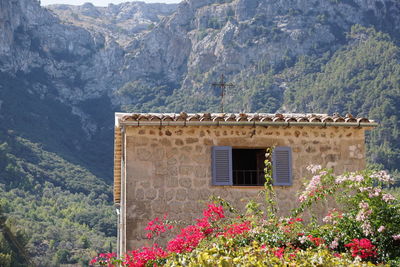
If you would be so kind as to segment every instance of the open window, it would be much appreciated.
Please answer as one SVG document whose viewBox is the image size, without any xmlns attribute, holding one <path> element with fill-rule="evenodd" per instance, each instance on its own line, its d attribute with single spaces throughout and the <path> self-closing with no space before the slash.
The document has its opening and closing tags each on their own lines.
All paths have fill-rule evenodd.
<svg viewBox="0 0 400 267">
<path fill-rule="evenodd" d="M 265 180 L 264 176 L 265 160 L 265 149 L 236 149 L 232 148 L 232 159 L 233 177 L 232 184 L 240 186 L 260 186 L 264 185 Z"/>
<path fill-rule="evenodd" d="M 212 184 L 215 185 L 251 186 L 260 186 L 264 185 L 264 173 L 265 149 L 238 149 L 227 146 L 215 146 L 212 150 Z M 273 178 L 274 185 L 288 186 L 292 184 L 292 172 L 291 151 L 290 147 L 275 147 L 272 154 Z"/>
</svg>

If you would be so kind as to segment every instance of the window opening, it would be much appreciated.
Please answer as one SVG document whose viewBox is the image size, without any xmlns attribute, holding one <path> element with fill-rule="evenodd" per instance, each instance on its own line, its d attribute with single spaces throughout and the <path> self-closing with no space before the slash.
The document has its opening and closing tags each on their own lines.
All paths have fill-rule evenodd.
<svg viewBox="0 0 400 267">
<path fill-rule="evenodd" d="M 246 186 L 260 186 L 264 185 L 265 180 L 264 175 L 265 162 L 265 157 L 266 149 L 232 149 L 232 153 L 233 185 Z"/>
</svg>

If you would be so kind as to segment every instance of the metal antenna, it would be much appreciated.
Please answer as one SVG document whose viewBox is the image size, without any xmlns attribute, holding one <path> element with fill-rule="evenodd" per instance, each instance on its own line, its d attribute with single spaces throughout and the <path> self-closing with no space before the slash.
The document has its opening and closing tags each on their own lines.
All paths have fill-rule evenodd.
<svg viewBox="0 0 400 267">
<path fill-rule="evenodd" d="M 222 73 L 219 83 L 212 83 L 213 86 L 221 88 L 221 113 L 225 112 L 224 111 L 224 102 L 225 88 L 228 87 L 233 87 L 234 85 L 235 84 L 225 82 L 225 78 L 223 74 Z"/>
</svg>

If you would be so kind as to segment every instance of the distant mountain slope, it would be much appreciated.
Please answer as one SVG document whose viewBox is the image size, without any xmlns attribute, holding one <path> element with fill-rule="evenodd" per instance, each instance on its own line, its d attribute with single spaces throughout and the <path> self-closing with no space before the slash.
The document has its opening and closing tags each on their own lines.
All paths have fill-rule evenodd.
<svg viewBox="0 0 400 267">
<path fill-rule="evenodd" d="M 8 223 L 24 234 L 28 252 L 38 266 L 56 266 L 60 263 L 88 262 L 95 251 L 107 251 L 116 239 L 116 215 L 111 203 L 112 197 L 111 174 L 112 148 L 112 135 L 113 113 L 102 113 L 101 108 L 108 108 L 107 101 L 97 100 L 100 105 L 90 105 L 84 109 L 101 118 L 109 134 L 104 136 L 94 135 L 88 138 L 85 130 L 81 128 L 80 118 L 71 113 L 71 107 L 64 104 L 50 94 L 38 94 L 36 86 L 43 74 L 38 71 L 36 75 L 30 76 L 19 73 L 13 76 L 0 72 L 0 97 L 1 101 L 0 114 L 1 119 L 0 130 L 0 205 L 9 217 Z M 51 81 L 43 79 L 40 86 L 51 86 Z M 95 144 L 101 147 L 95 150 Z"/>
<path fill-rule="evenodd" d="M 399 133 L 400 103 L 400 47 L 386 34 L 379 33 L 373 29 L 355 26 L 348 35 L 348 43 L 330 56 L 327 56 L 321 64 L 315 64 L 316 59 L 308 58 L 302 59 L 290 70 L 296 73 L 296 77 L 288 83 L 288 87 L 286 91 L 285 108 L 295 111 L 320 112 L 332 113 L 337 111 L 357 114 L 371 118 L 380 122 L 380 126 L 369 135 L 369 157 L 372 162 L 379 163 L 390 169 L 398 169 L 400 162 L 400 137 Z"/>
</svg>

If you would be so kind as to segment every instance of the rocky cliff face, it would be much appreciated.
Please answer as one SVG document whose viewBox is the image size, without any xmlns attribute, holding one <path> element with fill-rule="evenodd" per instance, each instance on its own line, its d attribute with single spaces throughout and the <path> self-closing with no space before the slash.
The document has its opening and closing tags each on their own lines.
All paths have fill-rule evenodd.
<svg viewBox="0 0 400 267">
<path fill-rule="evenodd" d="M 399 3 L 391 0 L 334 0 L 317 1 L 295 0 L 287 1 L 265 0 L 187 0 L 177 5 L 149 4 L 135 2 L 99 8 L 88 3 L 81 6 L 55 5 L 42 9 L 36 0 L 11 1 L 1 0 L 1 40 L 0 47 L 2 71 L 22 71 L 27 73 L 34 68 L 43 68 L 44 72 L 54 79 L 54 84 L 61 100 L 72 104 L 104 95 L 108 95 L 116 107 L 138 101 L 131 83 L 139 84 L 146 88 L 165 87 L 168 92 L 181 93 L 213 99 L 215 92 L 208 84 L 217 79 L 222 72 L 238 84 L 245 77 L 263 72 L 268 69 L 281 67 L 300 55 L 336 50 L 345 39 L 345 34 L 353 24 L 372 25 L 391 30 L 394 35 L 398 30 L 400 19 Z M 186 102 L 177 108 L 190 108 Z"/>
<path fill-rule="evenodd" d="M 276 73 L 293 63 L 301 55 L 319 55 L 337 50 L 346 40 L 346 34 L 354 24 L 373 26 L 394 36 L 398 36 L 400 21 L 400 5 L 398 1 L 388 0 L 289 0 L 186 0 L 177 5 L 153 4 L 134 2 L 100 8 L 87 3 L 81 6 L 55 5 L 44 8 L 35 0 L 0 0 L 0 71 L 13 74 L 30 75 L 38 71 L 47 77 L 48 84 L 37 82 L 32 87 L 35 93 L 44 96 L 50 93 L 58 100 L 72 108 L 72 112 L 80 118 L 88 138 L 100 128 L 96 119 L 82 108 L 84 101 L 106 97 L 111 101 L 115 110 L 156 111 L 201 111 L 209 109 L 217 110 L 220 94 L 210 85 L 223 73 L 238 86 L 228 92 L 226 98 L 228 111 L 255 111 L 260 109 L 253 103 L 257 97 L 254 87 L 264 75 L 272 70 Z M 282 104 L 281 98 L 286 82 L 278 74 L 264 82 L 265 90 L 274 92 L 276 101 L 266 111 L 275 112 Z M 255 84 L 252 89 L 249 83 Z M 243 94 L 247 100 L 243 101 Z"/>
<path fill-rule="evenodd" d="M 171 15 L 177 8 L 177 4 L 147 4 L 143 2 L 128 2 L 117 5 L 111 4 L 107 7 L 96 7 L 90 3 L 86 3 L 81 6 L 63 5 L 51 5 L 47 7 L 50 10 L 65 23 L 71 24 L 80 27 L 84 28 L 92 32 L 98 32 L 109 38 L 113 38 L 120 46 L 125 46 L 133 40 L 139 38 L 152 29 L 165 17 Z"/>
<path fill-rule="evenodd" d="M 197 1 L 183 1 L 178 7 L 177 11 L 140 39 L 134 40 L 126 49 L 124 68 L 121 75 L 123 81 L 138 81 L 148 87 L 164 85 L 176 93 L 177 99 L 181 93 L 194 97 L 187 101 L 183 99 L 183 104 L 177 106 L 182 109 L 192 108 L 191 102 L 203 102 L 205 97 L 216 103 L 216 93 L 210 85 L 221 73 L 225 73 L 231 79 L 239 85 L 247 77 L 254 76 L 270 69 L 279 69 L 292 62 L 300 55 L 319 54 L 338 49 L 346 40 L 346 34 L 354 24 L 374 26 L 395 35 L 399 25 L 399 3 L 392 1 L 339 0 L 313 1 L 238 0 L 230 1 L 195 0 Z M 120 103 L 135 102 L 135 94 L 124 94 L 130 86 L 125 83 L 124 92 L 120 93 L 116 101 Z M 235 103 L 235 96 L 228 94 L 227 98 Z M 208 104 L 199 104 L 198 109 L 206 109 Z M 238 91 L 232 91 L 235 95 Z"/>
</svg>

